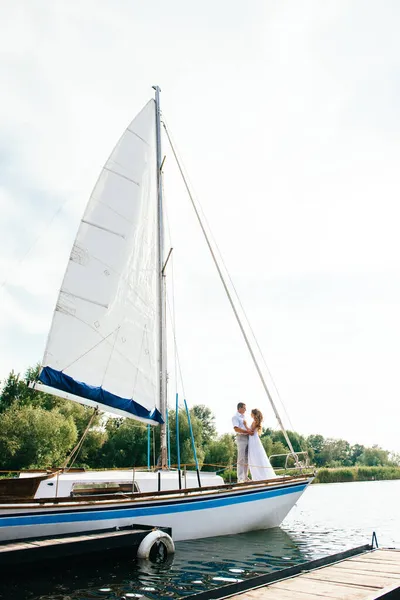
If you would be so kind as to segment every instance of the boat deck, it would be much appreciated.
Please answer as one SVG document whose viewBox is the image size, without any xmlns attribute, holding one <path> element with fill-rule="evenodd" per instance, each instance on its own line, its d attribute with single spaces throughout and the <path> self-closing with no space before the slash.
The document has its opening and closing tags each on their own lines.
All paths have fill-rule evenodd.
<svg viewBox="0 0 400 600">
<path fill-rule="evenodd" d="M 319 600 L 327 598 L 346 600 L 361 599 L 369 600 L 381 598 L 393 599 L 400 598 L 400 550 L 376 549 L 361 555 L 350 557 L 331 565 L 318 568 L 312 571 L 304 572 L 296 576 L 282 580 L 229 597 L 233 600 L 287 600 Z"/>
</svg>

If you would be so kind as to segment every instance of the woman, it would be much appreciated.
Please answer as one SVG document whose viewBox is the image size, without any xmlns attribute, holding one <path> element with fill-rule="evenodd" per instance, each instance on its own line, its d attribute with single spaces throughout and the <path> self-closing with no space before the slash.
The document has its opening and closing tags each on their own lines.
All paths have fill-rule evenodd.
<svg viewBox="0 0 400 600">
<path fill-rule="evenodd" d="M 259 436 L 262 431 L 262 426 L 263 416 L 260 410 L 254 408 L 251 413 L 253 420 L 250 428 L 253 433 L 249 435 L 248 450 L 248 460 L 251 476 L 253 481 L 270 479 L 276 477 L 276 475 L 267 456 Z"/>
</svg>

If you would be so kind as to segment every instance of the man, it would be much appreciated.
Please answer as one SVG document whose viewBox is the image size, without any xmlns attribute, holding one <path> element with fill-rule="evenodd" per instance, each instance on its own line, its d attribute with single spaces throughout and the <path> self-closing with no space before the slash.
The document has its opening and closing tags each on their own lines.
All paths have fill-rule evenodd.
<svg viewBox="0 0 400 600">
<path fill-rule="evenodd" d="M 254 432 L 247 428 L 244 422 L 244 415 L 246 411 L 246 404 L 241 402 L 237 406 L 237 412 L 232 419 L 233 427 L 236 433 L 237 455 L 237 480 L 239 484 L 248 480 L 248 436 Z"/>
</svg>

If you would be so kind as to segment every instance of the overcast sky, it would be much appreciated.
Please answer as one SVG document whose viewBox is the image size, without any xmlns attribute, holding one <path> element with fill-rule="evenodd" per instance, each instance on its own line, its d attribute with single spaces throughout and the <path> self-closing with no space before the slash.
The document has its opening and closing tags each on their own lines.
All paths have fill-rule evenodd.
<svg viewBox="0 0 400 600">
<path fill-rule="evenodd" d="M 57 294 L 80 218 L 98 174 L 121 133 L 152 94 L 151 85 L 161 85 L 163 111 L 199 199 L 240 296 L 294 428 L 305 434 L 316 433 L 400 452 L 400 385 L 399 378 L 400 300 L 399 173 L 400 129 L 400 4 L 395 0 L 274 0 L 131 1 L 3 0 L 1 4 L 0 52 L 0 380 L 13 368 L 21 372 L 41 359 Z M 174 256 L 177 333 L 186 396 L 190 404 L 206 403 L 215 411 L 219 431 L 227 431 L 238 400 L 265 411 L 266 425 L 277 426 L 200 234 L 170 154 L 166 150 L 166 199 Z"/>
</svg>

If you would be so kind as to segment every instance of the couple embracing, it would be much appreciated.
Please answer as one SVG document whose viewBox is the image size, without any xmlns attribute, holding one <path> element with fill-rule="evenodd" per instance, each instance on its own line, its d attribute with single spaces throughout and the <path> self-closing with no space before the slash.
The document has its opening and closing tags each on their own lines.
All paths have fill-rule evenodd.
<svg viewBox="0 0 400 600">
<path fill-rule="evenodd" d="M 248 475 L 249 467 L 251 475 L 253 481 L 270 479 L 276 476 L 265 451 L 259 436 L 262 431 L 262 427 L 263 415 L 259 409 L 254 409 L 251 411 L 252 423 L 248 427 L 245 416 L 246 408 L 245 403 L 238 403 L 237 408 L 237 412 L 232 419 L 233 426 L 236 433 L 237 453 L 237 478 L 238 484 L 249 480 Z"/>
</svg>

